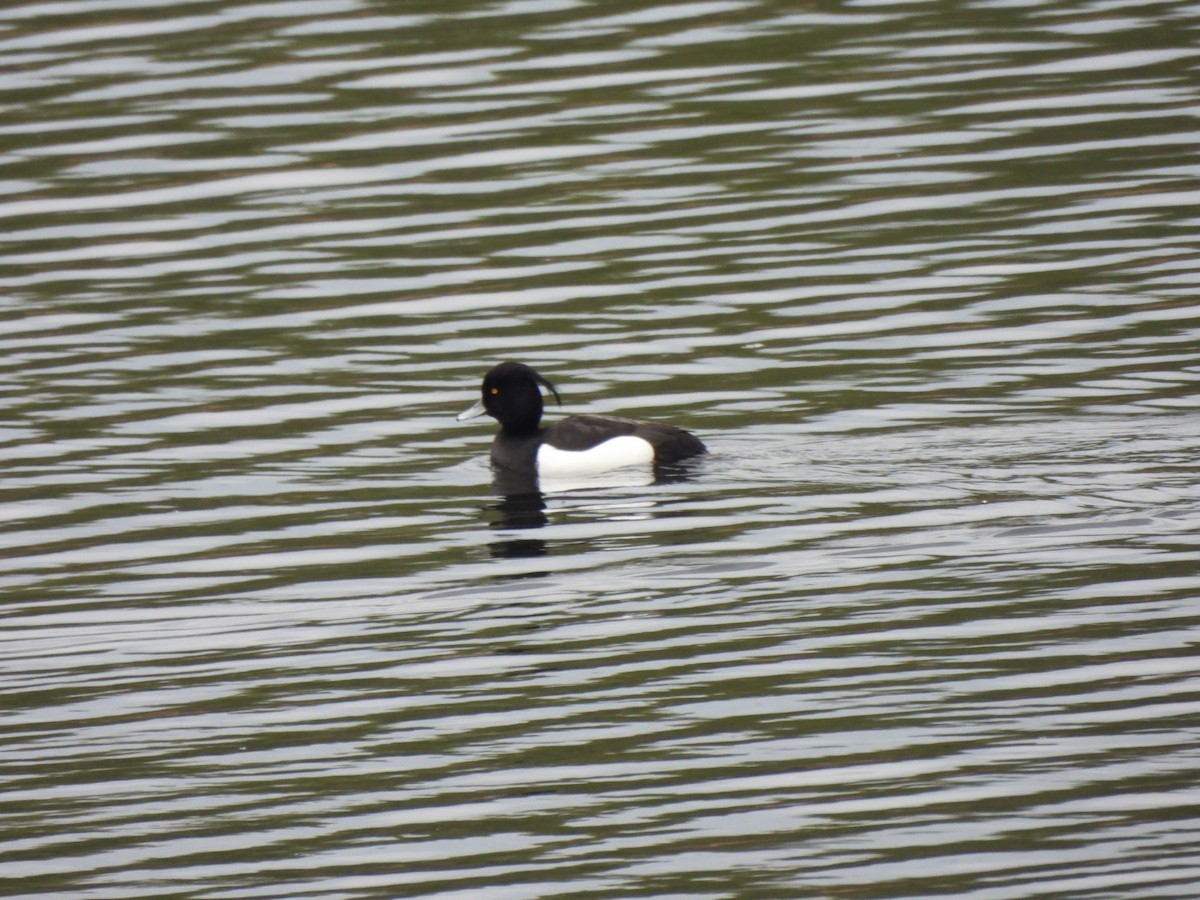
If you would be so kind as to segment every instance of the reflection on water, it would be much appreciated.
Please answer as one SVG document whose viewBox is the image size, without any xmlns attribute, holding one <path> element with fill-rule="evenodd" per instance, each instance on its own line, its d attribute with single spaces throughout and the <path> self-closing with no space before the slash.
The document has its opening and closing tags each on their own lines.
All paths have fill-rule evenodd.
<svg viewBox="0 0 1200 900">
<path fill-rule="evenodd" d="M 6 412 L 0 423 L 0 546 L 5 638 L 0 681 L 9 708 L 0 767 L 0 846 L 7 897 L 802 896 L 1185 897 L 1195 893 L 1198 760 L 1197 467 L 1196 10 L 1183 4 L 895 4 L 817 10 L 751 0 L 604 7 L 578 2 L 334 3 L 67 3 L 11 2 L 0 14 L 0 360 Z M 571 409 L 680 422 L 713 452 L 680 472 L 576 484 L 517 484 L 489 472 L 486 433 L 453 422 L 489 360 L 520 357 L 556 373 Z"/>
<path fill-rule="evenodd" d="M 506 533 L 506 540 L 491 542 L 492 556 L 499 558 L 541 557 L 550 552 L 546 541 L 525 532 L 546 527 L 551 521 L 548 511 L 552 502 L 557 510 L 581 512 L 598 521 L 640 520 L 658 517 L 656 513 L 665 501 L 649 489 L 653 485 L 682 484 L 691 481 L 707 460 L 701 459 L 643 469 L 634 467 L 570 478 L 543 478 L 500 468 L 493 468 L 493 488 L 500 500 L 489 507 L 489 527 Z"/>
<path fill-rule="evenodd" d="M 490 543 L 492 555 L 498 558 L 535 558 L 547 554 L 546 542 L 526 532 L 544 527 L 548 522 L 545 497 L 537 490 L 531 492 L 502 494 L 499 502 L 488 508 L 497 515 L 488 523 L 494 529 L 518 533 Z"/>
</svg>

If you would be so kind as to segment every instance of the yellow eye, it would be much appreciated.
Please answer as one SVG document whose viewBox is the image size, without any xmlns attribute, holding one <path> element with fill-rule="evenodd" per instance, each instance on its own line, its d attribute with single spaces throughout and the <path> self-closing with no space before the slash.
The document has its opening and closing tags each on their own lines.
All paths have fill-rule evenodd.
<svg viewBox="0 0 1200 900">
<path fill-rule="evenodd" d="M 489 390 L 490 395 L 498 395 L 500 392 L 498 388 L 494 387 Z"/>
</svg>

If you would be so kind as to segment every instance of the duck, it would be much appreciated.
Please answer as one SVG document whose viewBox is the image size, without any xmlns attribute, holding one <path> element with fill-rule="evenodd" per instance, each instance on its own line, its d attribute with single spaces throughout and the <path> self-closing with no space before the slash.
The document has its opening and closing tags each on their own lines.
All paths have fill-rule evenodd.
<svg viewBox="0 0 1200 900">
<path fill-rule="evenodd" d="M 501 425 L 491 447 L 490 460 L 496 470 L 544 478 L 569 478 L 596 474 L 629 467 L 656 468 L 707 453 L 704 443 L 690 432 L 670 424 L 606 415 L 572 415 L 546 425 L 540 424 L 544 410 L 543 387 L 550 392 L 561 407 L 562 401 L 556 386 L 533 368 L 520 362 L 503 362 L 490 369 L 483 378 L 480 399 L 456 418 L 461 422 L 487 413 Z"/>
</svg>

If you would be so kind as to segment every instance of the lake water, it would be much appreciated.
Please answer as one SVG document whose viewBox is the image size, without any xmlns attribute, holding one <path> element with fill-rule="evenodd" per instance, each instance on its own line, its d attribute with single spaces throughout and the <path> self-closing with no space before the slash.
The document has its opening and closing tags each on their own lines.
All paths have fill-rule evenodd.
<svg viewBox="0 0 1200 900">
<path fill-rule="evenodd" d="M 0 11 L 0 301 L 4 415 L 0 420 L 3 749 L 0 761 L 0 892 L 11 898 L 457 898 L 746 897 L 1193 898 L 1200 895 L 1200 124 L 1200 9 L 1191 4 L 1107 2 L 853 3 L 305 0 L 259 3 L 162 0 L 14 0 Z M 535 495 L 504 494 L 486 464 L 492 421 L 455 422 L 488 367 L 504 358 L 531 362 L 560 387 L 565 409 L 671 420 L 699 434 L 713 452 L 658 483 L 630 475 Z"/>
</svg>

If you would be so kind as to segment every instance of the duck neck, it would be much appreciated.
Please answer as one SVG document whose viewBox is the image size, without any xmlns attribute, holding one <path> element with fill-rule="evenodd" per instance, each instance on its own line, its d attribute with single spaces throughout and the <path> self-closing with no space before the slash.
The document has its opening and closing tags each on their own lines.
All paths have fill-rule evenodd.
<svg viewBox="0 0 1200 900">
<path fill-rule="evenodd" d="M 512 429 L 504 428 L 494 438 L 491 450 L 491 459 L 494 466 L 503 469 L 519 471 L 534 471 L 540 442 L 540 429 L 535 426 L 532 432 L 515 433 Z"/>
<path fill-rule="evenodd" d="M 509 424 L 502 427 L 499 433 L 511 439 L 523 440 L 537 437 L 541 430 L 539 422 L 534 421 L 527 423 Z"/>
</svg>

